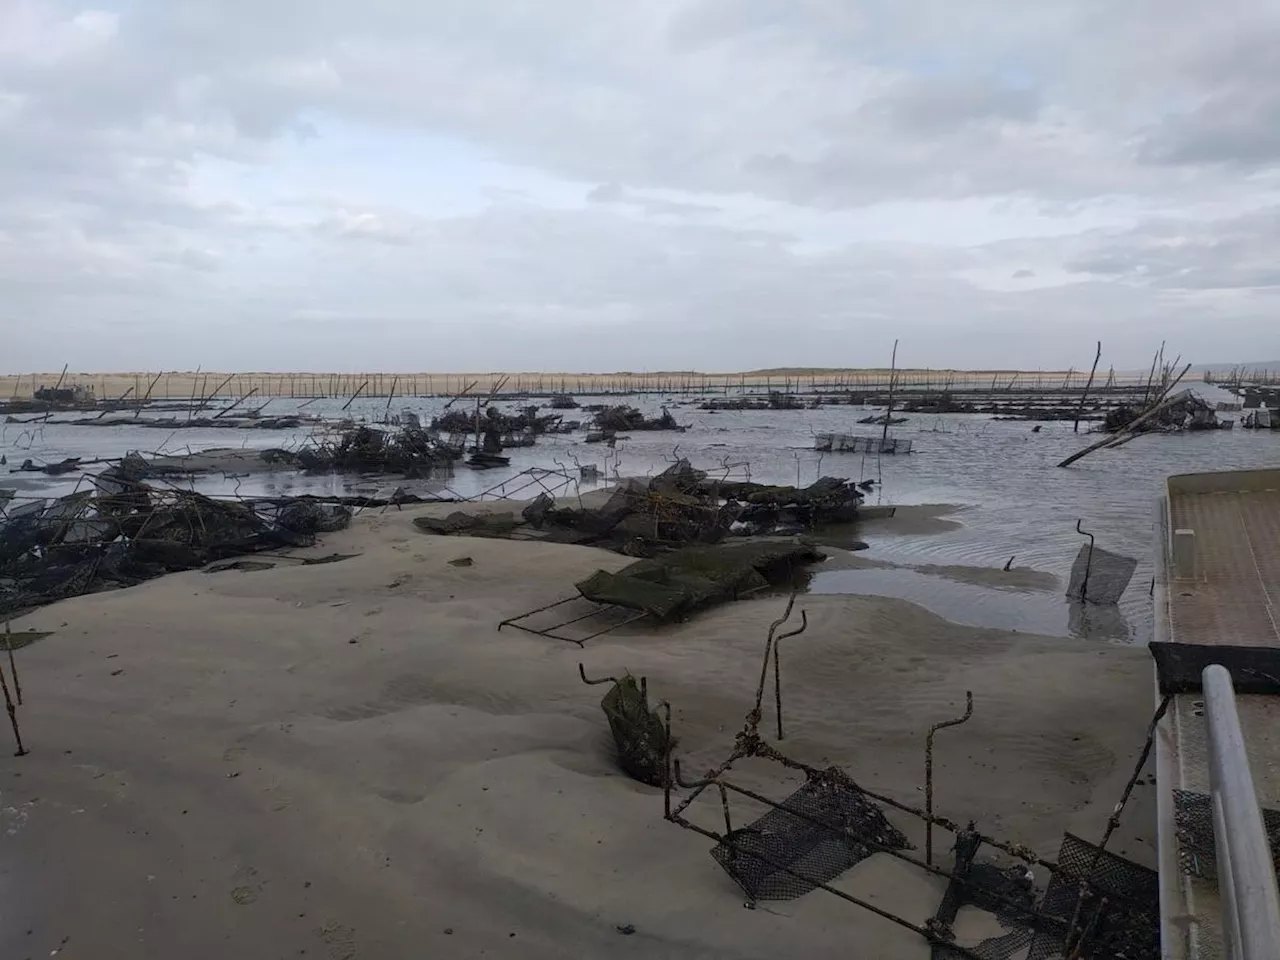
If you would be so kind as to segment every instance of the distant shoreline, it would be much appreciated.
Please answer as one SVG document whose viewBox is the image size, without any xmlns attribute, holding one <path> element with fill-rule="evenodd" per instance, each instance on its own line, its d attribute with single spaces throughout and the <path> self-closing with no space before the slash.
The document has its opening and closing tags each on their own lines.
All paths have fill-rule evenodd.
<svg viewBox="0 0 1280 960">
<path fill-rule="evenodd" d="M 264 397 L 436 396 L 457 394 L 469 387 L 473 393 L 488 393 L 500 385 L 502 394 L 582 393 L 587 394 L 726 392 L 735 389 L 794 391 L 798 392 L 878 390 L 888 387 L 891 370 L 886 367 L 862 368 L 782 368 L 730 373 L 711 373 L 683 371 L 594 373 L 534 372 L 441 373 L 209 371 L 48 372 L 0 375 L 0 400 L 30 397 L 36 388 L 79 385 L 92 389 L 98 399 L 136 398 L 169 399 L 196 397 L 239 397 L 251 393 Z M 901 368 L 892 373 L 896 388 L 920 390 L 1033 388 L 1037 389 L 1082 388 L 1088 380 L 1088 370 L 1038 371 Z M 1116 383 L 1145 380 L 1149 371 L 1116 371 Z M 1110 371 L 1099 369 L 1094 383 L 1105 383 Z"/>
</svg>

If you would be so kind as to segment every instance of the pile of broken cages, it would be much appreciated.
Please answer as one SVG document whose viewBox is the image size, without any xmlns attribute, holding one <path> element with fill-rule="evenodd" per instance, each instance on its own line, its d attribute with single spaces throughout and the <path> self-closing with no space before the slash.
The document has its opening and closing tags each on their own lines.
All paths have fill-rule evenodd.
<svg viewBox="0 0 1280 960">
<path fill-rule="evenodd" d="M 589 684 L 614 683 L 604 703 L 619 750 L 619 760 L 632 776 L 663 788 L 665 819 L 715 842 L 711 855 L 748 897 L 744 906 L 754 909 L 758 900 L 790 900 L 819 889 L 919 934 L 931 945 L 933 960 L 1143 960 L 1160 957 L 1158 887 L 1156 872 L 1104 850 L 1123 810 L 1129 790 L 1116 808 L 1100 846 L 1065 833 L 1056 863 L 1041 858 L 1026 846 L 1001 841 L 933 813 L 932 769 L 933 741 L 938 730 L 966 722 L 974 710 L 970 692 L 964 716 L 934 724 L 926 736 L 926 806 L 923 810 L 869 790 L 838 767 L 820 769 L 783 754 L 760 735 L 763 696 L 772 660 L 778 741 L 784 740 L 778 644 L 805 631 L 807 619 L 802 610 L 799 627 L 777 633 L 789 621 L 795 598 L 793 594 L 782 617 L 769 627 L 755 701 L 727 759 L 700 778 L 687 780 L 674 753 L 670 703 L 660 699 L 650 711 L 645 677 L 636 685 L 634 677 L 589 679 L 580 663 L 581 680 Z M 876 853 L 886 854 L 948 881 L 935 915 L 919 924 L 831 885 L 845 871 Z M 804 784 L 781 802 L 726 778 L 734 763 L 747 758 L 766 759 L 805 776 Z M 992 913 L 1005 932 L 969 947 L 956 942 L 952 926 L 965 905 Z M 710 787 L 719 792 L 723 831 L 691 823 L 685 813 Z M 914 847 L 884 814 L 884 807 L 924 822 L 927 855 L 922 859 L 907 852 Z M 631 750 L 607 702 L 626 692 L 640 696 Z M 749 824 L 734 826 L 730 794 L 767 807 L 768 812 Z M 934 863 L 933 827 L 952 833 L 954 862 L 950 871 Z M 1036 890 L 1034 869 L 1048 872 L 1049 882 L 1042 893 Z M 1003 855 L 1002 862 L 977 856 L 983 845 Z M 649 764 L 636 765 L 636 756 L 650 750 Z M 672 795 L 677 788 L 689 791 L 682 800 Z"/>
</svg>

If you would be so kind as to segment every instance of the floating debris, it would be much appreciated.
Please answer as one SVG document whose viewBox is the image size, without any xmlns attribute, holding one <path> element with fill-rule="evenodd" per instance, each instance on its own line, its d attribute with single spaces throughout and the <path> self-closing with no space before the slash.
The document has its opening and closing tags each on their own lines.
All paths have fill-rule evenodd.
<svg viewBox="0 0 1280 960">
<path fill-rule="evenodd" d="M 821 433 L 814 436 L 814 450 L 820 452 L 888 454 L 904 454 L 912 452 L 913 441 L 909 439 L 860 436 L 841 433 Z"/>
<path fill-rule="evenodd" d="M 622 405 L 602 409 L 594 414 L 593 422 L 597 428 L 606 433 L 617 433 L 631 431 L 651 431 L 668 430 L 682 432 L 688 428 L 678 424 L 665 405 L 661 409 L 661 416 L 651 419 L 634 407 Z"/>
<path fill-rule="evenodd" d="M 398 430 L 390 431 L 368 426 L 357 426 L 343 432 L 336 441 L 327 440 L 303 448 L 292 454 L 280 453 L 281 458 L 289 458 L 306 471 L 353 471 L 365 473 L 397 473 L 409 478 L 431 477 L 440 471 L 448 471 L 455 460 L 462 456 L 461 448 L 444 442 L 437 435 L 412 422 L 402 424 Z"/>
<path fill-rule="evenodd" d="M 712 398 L 699 405 L 699 409 L 707 411 L 780 410 L 796 410 L 805 409 L 805 403 L 798 396 L 771 390 L 765 397 L 752 396 Z"/>
</svg>

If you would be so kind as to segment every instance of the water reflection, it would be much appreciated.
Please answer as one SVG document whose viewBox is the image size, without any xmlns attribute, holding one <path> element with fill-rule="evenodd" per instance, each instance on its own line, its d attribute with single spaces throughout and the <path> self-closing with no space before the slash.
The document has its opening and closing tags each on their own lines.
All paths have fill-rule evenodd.
<svg viewBox="0 0 1280 960">
<path fill-rule="evenodd" d="M 963 582 L 952 576 L 935 575 L 897 566 L 819 571 L 811 580 L 807 591 L 817 594 L 845 594 L 887 596 L 912 602 L 952 622 L 969 626 L 1054 636 L 1068 636 L 1095 640 L 1145 642 L 1149 637 L 1149 624 L 1133 625 L 1118 606 L 1092 604 L 1069 600 L 1057 590 L 1034 590 Z"/>
<path fill-rule="evenodd" d="M 1137 558 L 1140 564 L 1116 611 L 1087 607 L 1073 614 L 1060 592 L 1019 596 L 979 585 L 951 583 L 913 571 L 828 571 L 862 578 L 849 584 L 876 583 L 876 592 L 911 592 L 910 598 L 954 620 L 1068 636 L 1145 638 L 1149 631 L 1154 507 L 1167 474 L 1280 465 L 1280 431 L 1216 431 L 1140 438 L 1117 449 L 1101 451 L 1066 470 L 1054 465 L 1089 441 L 1065 423 L 1032 424 L 967 415 L 913 417 L 890 434 L 915 439 L 914 453 L 903 457 L 819 454 L 812 449 L 814 432 L 876 432 L 855 422 L 865 411 L 848 406 L 796 411 L 698 411 L 695 398 L 614 397 L 654 414 L 665 401 L 687 433 L 637 433 L 620 440 L 607 461 L 603 447 L 583 443 L 584 433 L 542 438 L 535 447 L 512 450 L 510 468 L 477 472 L 459 465 L 453 476 L 428 480 L 282 473 L 230 477 L 218 474 L 195 479 L 195 488 L 212 494 L 273 495 L 302 493 L 389 496 L 398 487 L 420 495 L 473 496 L 490 489 L 514 491 L 519 473 L 533 467 L 595 465 L 605 476 L 647 476 L 662 470 L 676 454 L 709 471 L 724 463 L 745 463 L 734 476 L 775 483 L 809 483 L 821 475 L 880 480 L 867 502 L 884 504 L 961 503 L 956 530 L 904 537 L 881 525 L 855 536 L 870 543 L 869 556 L 901 564 L 1001 568 L 1014 555 L 1017 565 L 1055 574 L 1064 583 L 1082 539 L 1074 532 L 1077 520 L 1098 534 L 1097 546 Z M 11 464 L 27 457 L 50 463 L 68 457 L 118 456 L 127 450 L 295 447 L 306 441 L 309 431 L 159 430 L 136 426 L 96 428 L 43 424 L 38 429 L 0 424 L 0 450 L 7 450 Z M 50 496 L 72 491 L 77 478 L 4 473 L 0 486 L 19 488 L 24 494 Z M 346 413 L 379 421 L 387 407 L 385 399 L 359 398 Z M 394 403 L 428 419 L 443 407 L 444 399 L 407 398 Z M 316 400 L 303 412 L 337 416 L 346 400 Z M 268 414 L 289 413 L 305 401 L 273 400 Z M 597 484 L 580 480 L 576 488 L 585 492 Z"/>
</svg>

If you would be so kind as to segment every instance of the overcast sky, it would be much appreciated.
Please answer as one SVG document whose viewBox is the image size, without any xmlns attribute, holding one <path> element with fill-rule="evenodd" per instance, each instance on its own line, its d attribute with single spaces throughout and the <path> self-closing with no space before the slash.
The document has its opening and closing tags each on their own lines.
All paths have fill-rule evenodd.
<svg viewBox="0 0 1280 960">
<path fill-rule="evenodd" d="M 1097 338 L 1116 367 L 1145 366 L 1160 340 L 1196 361 L 1276 359 L 1280 338 L 1280 2 L 1254 0 L 511 0 L 0 0 L 0 370 L 204 369 L 443 370 L 734 369 L 791 365 L 883 365 L 897 336 L 900 363 L 922 366 L 1087 366 Z"/>
</svg>

